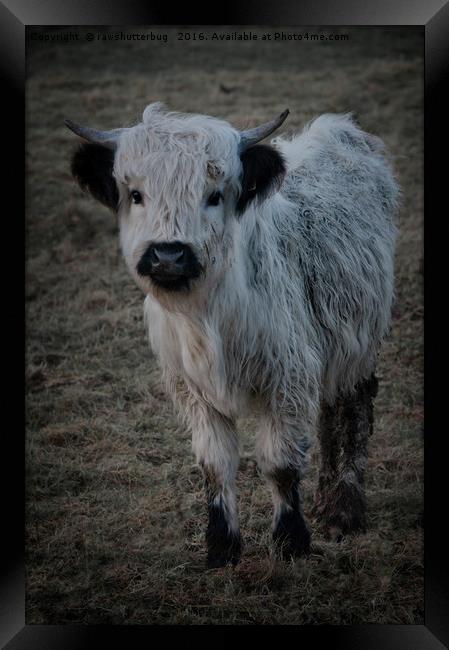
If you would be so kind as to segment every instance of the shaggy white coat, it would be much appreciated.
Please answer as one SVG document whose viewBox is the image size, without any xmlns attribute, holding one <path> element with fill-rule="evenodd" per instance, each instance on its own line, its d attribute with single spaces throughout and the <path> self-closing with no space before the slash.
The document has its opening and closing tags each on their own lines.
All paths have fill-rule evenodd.
<svg viewBox="0 0 449 650">
<path fill-rule="evenodd" d="M 255 405 L 261 418 L 257 446 L 258 461 L 265 472 L 288 465 L 301 466 L 322 398 L 331 404 L 338 392 L 350 392 L 359 380 L 369 377 L 374 370 L 379 346 L 389 327 L 394 278 L 395 212 L 399 192 L 380 140 L 363 132 L 349 115 L 322 115 L 306 126 L 301 133 L 289 138 L 277 137 L 271 143 L 284 155 L 288 168 L 280 189 L 262 202 L 255 201 L 240 218 L 235 216 L 235 205 L 240 188 L 241 164 L 238 154 L 239 132 L 226 122 L 201 115 L 168 114 L 159 103 L 146 108 L 142 123 L 126 131 L 120 141 L 113 170 L 120 192 L 119 214 L 121 247 L 131 273 L 146 294 L 144 308 L 151 346 L 159 361 L 169 389 L 192 432 L 197 459 L 214 470 L 222 482 L 221 499 L 227 509 L 230 528 L 237 529 L 234 482 L 238 461 L 238 443 L 234 420 Z M 191 245 L 205 270 L 186 293 L 168 293 L 153 286 L 149 279 L 138 276 L 135 267 L 150 242 L 178 240 Z M 207 197 L 218 188 L 225 197 L 219 206 L 207 208 Z M 136 188 L 144 195 L 143 204 L 132 205 L 128 193 Z"/>
</svg>

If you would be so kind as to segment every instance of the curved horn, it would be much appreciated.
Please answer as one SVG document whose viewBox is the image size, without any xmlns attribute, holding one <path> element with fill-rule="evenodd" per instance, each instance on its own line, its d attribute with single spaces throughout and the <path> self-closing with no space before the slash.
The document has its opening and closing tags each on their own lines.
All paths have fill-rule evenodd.
<svg viewBox="0 0 449 650">
<path fill-rule="evenodd" d="M 108 131 L 102 131 L 87 127 L 82 126 L 66 118 L 64 122 L 69 129 L 79 136 L 90 142 L 103 145 L 111 149 L 115 150 L 117 146 L 119 137 L 126 129 L 123 128 L 115 129 Z"/>
<path fill-rule="evenodd" d="M 241 138 L 239 148 L 239 152 L 241 153 L 249 147 L 255 144 L 265 138 L 272 133 L 278 128 L 280 127 L 287 117 L 289 113 L 289 109 L 287 109 L 273 120 L 257 127 L 247 130 L 241 132 Z"/>
</svg>

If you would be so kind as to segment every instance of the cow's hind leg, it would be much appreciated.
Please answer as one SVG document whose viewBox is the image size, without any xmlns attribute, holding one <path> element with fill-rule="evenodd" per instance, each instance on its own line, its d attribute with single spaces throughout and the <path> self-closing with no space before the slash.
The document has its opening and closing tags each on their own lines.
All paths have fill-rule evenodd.
<svg viewBox="0 0 449 650">
<path fill-rule="evenodd" d="M 342 535 L 353 532 L 366 530 L 365 514 L 366 506 L 364 483 L 364 474 L 367 458 L 367 443 L 373 427 L 373 399 L 377 392 L 377 380 L 373 374 L 370 379 L 359 382 L 353 394 L 338 397 L 333 405 L 323 404 L 319 424 L 319 435 L 321 451 L 321 463 L 315 512 L 323 522 L 328 536 L 333 539 L 340 539 Z"/>
<path fill-rule="evenodd" d="M 210 568 L 222 567 L 230 564 L 234 565 L 238 562 L 241 552 L 241 539 L 238 526 L 236 502 L 235 478 L 239 460 L 237 437 L 233 423 L 213 409 L 207 408 L 202 410 L 201 417 L 196 419 L 196 428 L 193 434 L 193 447 L 204 477 L 208 512 L 208 522 L 206 534 L 207 552 L 207 563 Z"/>
<path fill-rule="evenodd" d="M 310 534 L 302 513 L 300 493 L 300 481 L 304 455 L 304 446 L 296 440 L 294 435 L 289 435 L 288 428 L 270 419 L 264 421 L 260 433 L 257 448 L 258 464 L 270 486 L 272 491 L 274 509 L 272 531 L 276 549 L 283 558 L 299 557 L 308 553 L 310 548 Z"/>
</svg>

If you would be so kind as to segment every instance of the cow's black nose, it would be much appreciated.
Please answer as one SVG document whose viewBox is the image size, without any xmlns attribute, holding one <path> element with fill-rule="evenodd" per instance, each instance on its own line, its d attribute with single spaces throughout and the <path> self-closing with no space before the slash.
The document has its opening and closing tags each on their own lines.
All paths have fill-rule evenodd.
<svg viewBox="0 0 449 650">
<path fill-rule="evenodd" d="M 182 244 L 175 243 L 173 244 L 162 244 L 150 246 L 149 252 L 152 266 L 155 271 L 158 269 L 162 270 L 165 269 L 176 268 L 181 263 L 182 259 L 185 255 L 185 246 Z"/>
<path fill-rule="evenodd" d="M 192 275 L 192 264 L 195 260 L 194 253 L 188 245 L 180 242 L 158 242 L 149 245 L 146 251 L 137 265 L 137 270 L 140 275 L 163 278 L 173 278 Z"/>
</svg>

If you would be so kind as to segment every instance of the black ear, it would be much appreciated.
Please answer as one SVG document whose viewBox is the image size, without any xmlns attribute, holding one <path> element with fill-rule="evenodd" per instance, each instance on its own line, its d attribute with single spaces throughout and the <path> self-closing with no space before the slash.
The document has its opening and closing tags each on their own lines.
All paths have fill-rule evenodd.
<svg viewBox="0 0 449 650">
<path fill-rule="evenodd" d="M 238 214 L 242 214 L 254 199 L 262 200 L 279 188 L 286 171 L 286 167 L 285 162 L 281 154 L 271 146 L 262 144 L 258 144 L 249 148 L 242 153 L 241 158 L 243 169 L 242 186 L 242 190 L 236 206 Z"/>
<path fill-rule="evenodd" d="M 118 191 L 116 183 L 112 175 L 114 160 L 114 152 L 110 149 L 101 145 L 90 143 L 86 143 L 81 145 L 72 157 L 71 171 L 73 175 L 77 180 L 81 188 L 90 192 L 94 198 L 113 210 L 117 210 L 118 200 Z"/>
</svg>

